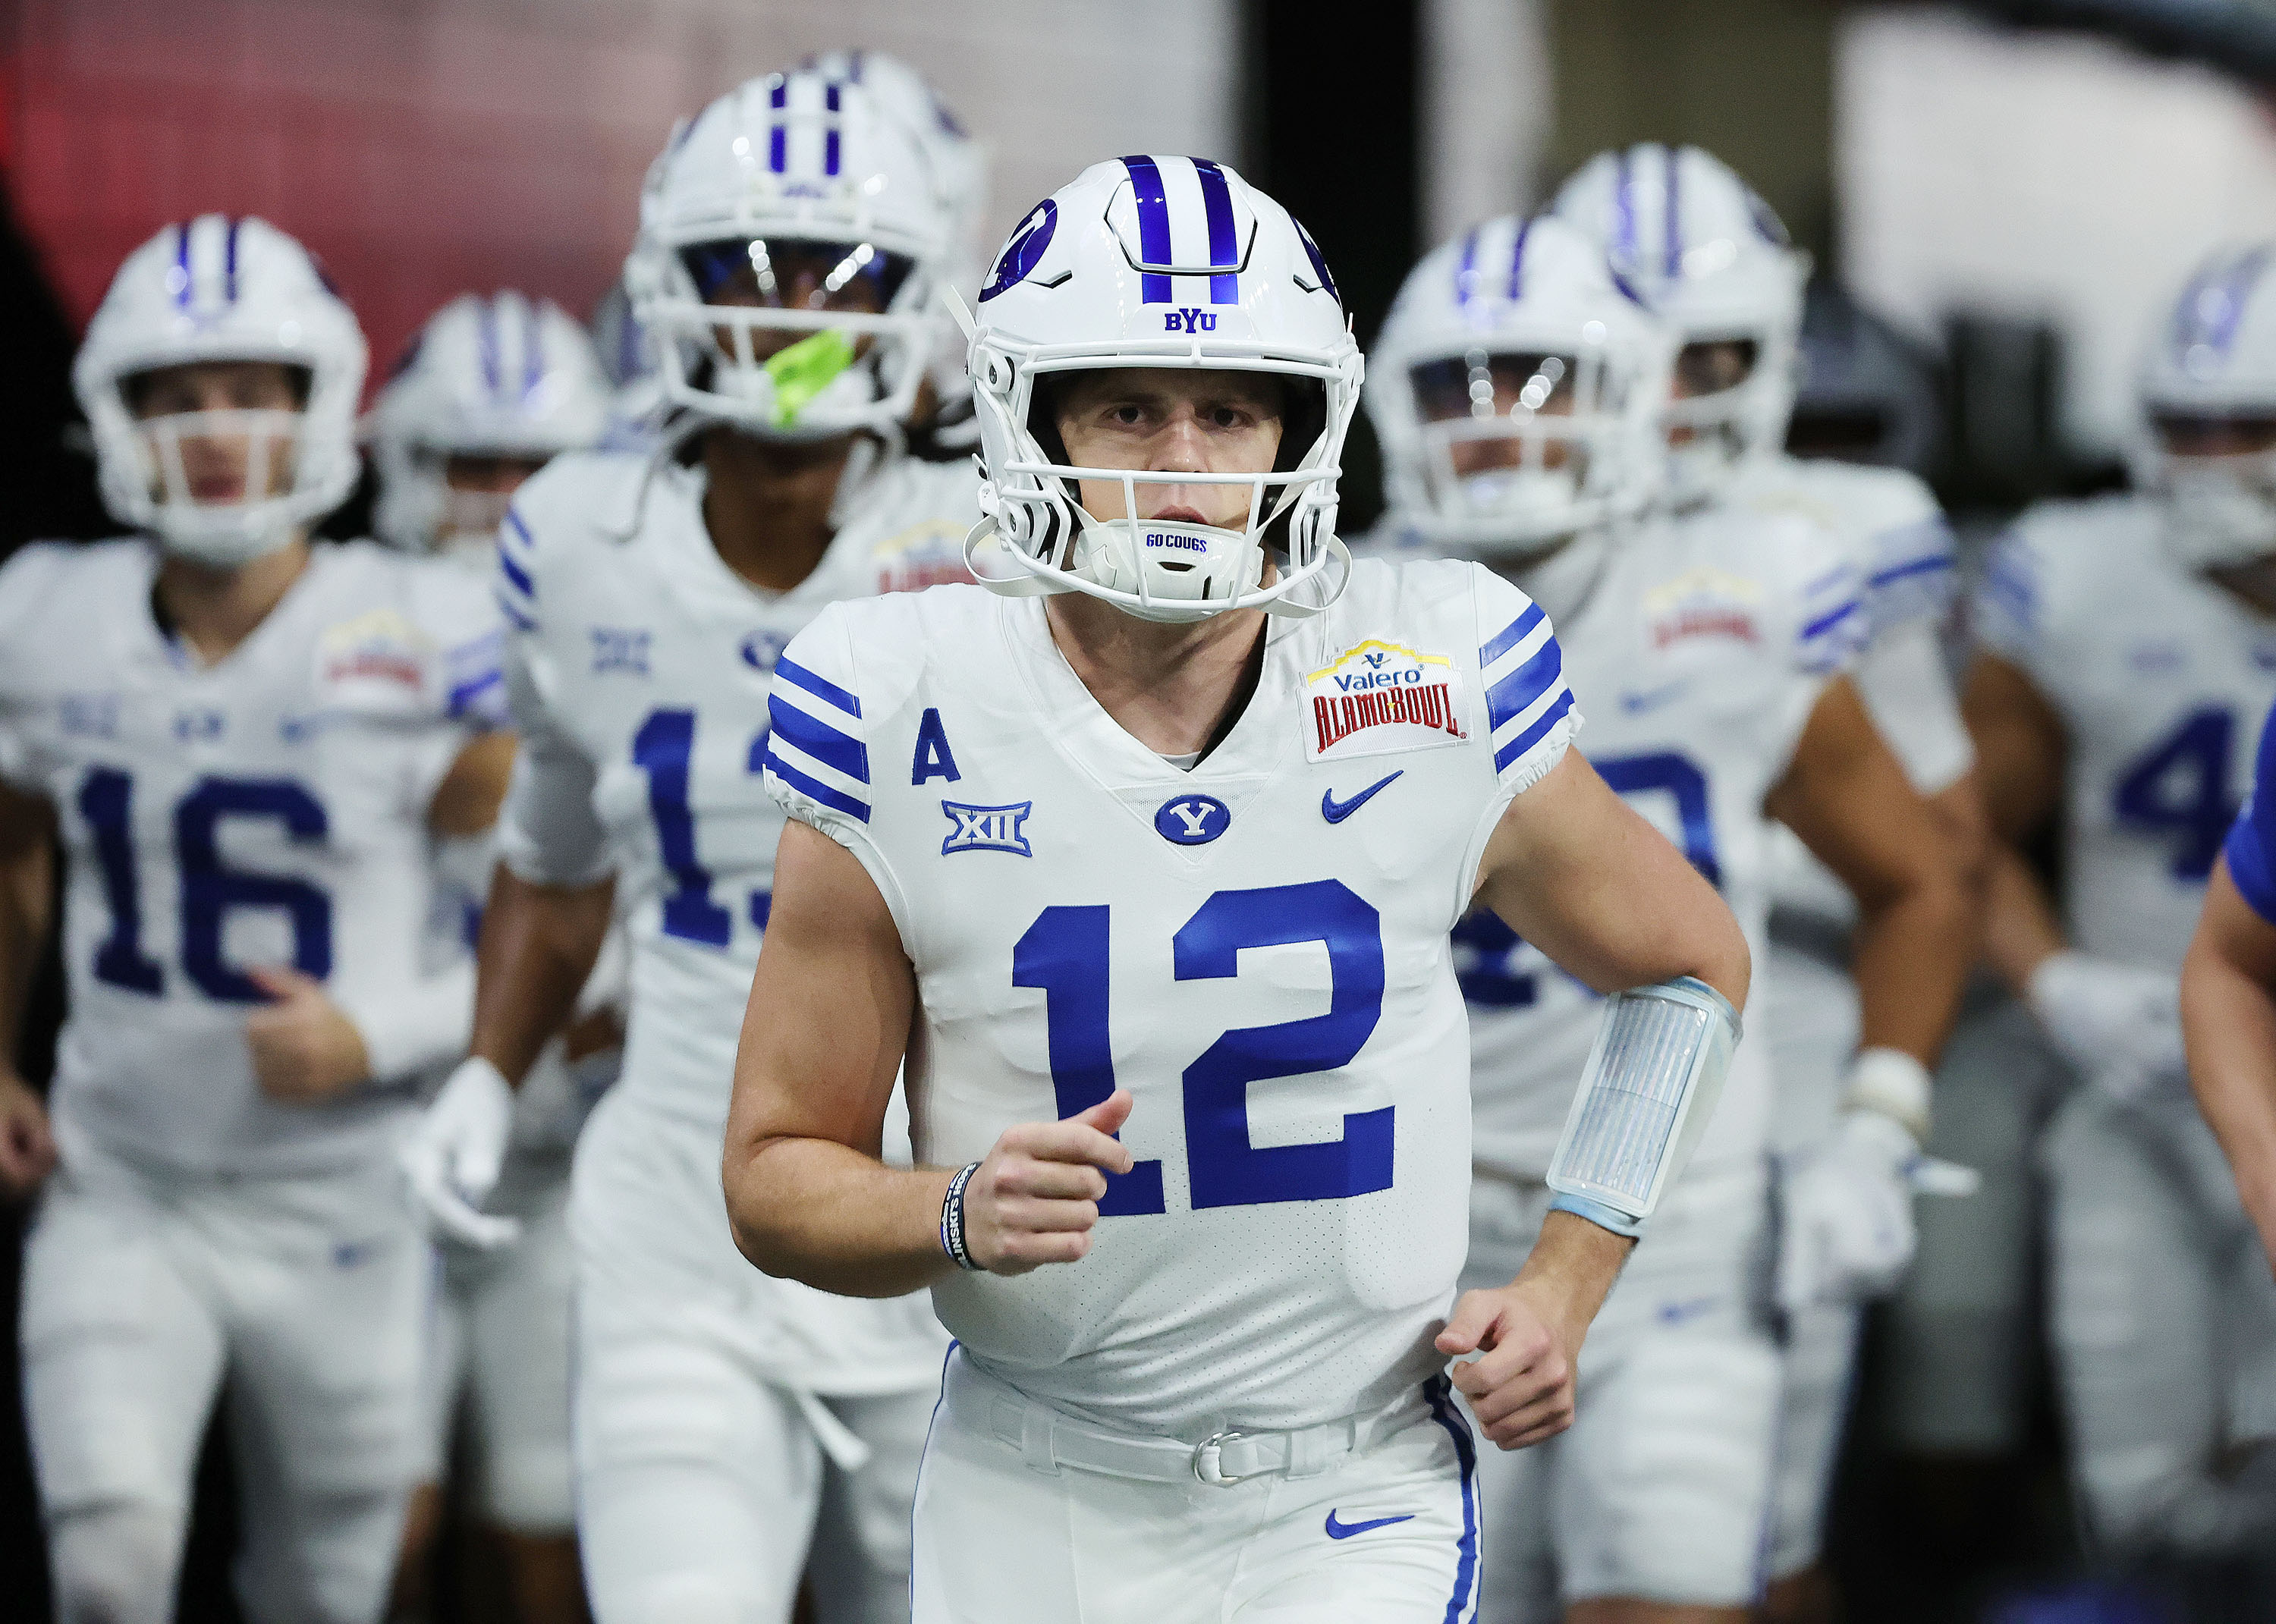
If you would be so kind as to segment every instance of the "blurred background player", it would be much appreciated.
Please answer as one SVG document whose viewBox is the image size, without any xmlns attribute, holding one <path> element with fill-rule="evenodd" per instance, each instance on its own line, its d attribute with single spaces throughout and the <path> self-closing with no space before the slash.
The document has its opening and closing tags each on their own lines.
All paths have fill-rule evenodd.
<svg viewBox="0 0 2276 1624">
<path fill-rule="evenodd" d="M 525 740 L 481 945 L 482 979 L 473 1053 L 429 1112 L 421 1135 L 444 1170 L 494 1168 L 510 1095 L 585 983 L 615 907 L 627 916 L 634 967 L 623 1080 L 593 1115 L 577 1156 L 569 1219 L 577 1257 L 574 1431 L 580 1533 L 593 1609 L 603 1624 L 786 1619 L 810 1550 L 824 1620 L 906 1618 L 910 1495 L 946 1340 L 922 1298 L 854 1303 L 755 1274 L 728 1239 L 720 1185 L 721 1140 L 741 1011 L 766 923 L 781 815 L 763 792 L 758 765 L 771 727 L 789 725 L 769 693 L 784 646 L 829 603 L 886 588 L 930 560 L 951 560 L 978 515 L 969 464 L 927 464 L 901 452 L 937 330 L 930 308 L 958 224 L 944 217 L 921 142 L 853 82 L 800 70 L 749 80 L 679 130 L 649 176 L 627 284 L 675 416 L 655 452 L 565 455 L 519 493 L 501 540 L 499 591 L 512 624 L 507 670 Z M 480 1176 L 461 1180 L 466 1203 L 485 1197 Z"/>
<path fill-rule="evenodd" d="M 2267 1441 L 2276 1434 L 2276 1294 L 2213 1136 L 2190 1098 L 2181 1043 L 2176 976 L 2213 867 L 2240 804 L 2255 724 L 2276 696 L 2276 507 L 2268 474 L 2276 423 L 2276 250 L 2265 246 L 2220 253 L 2189 279 L 2155 336 L 2140 381 L 2143 429 L 2136 494 L 2033 508 L 1998 545 L 1977 610 L 1983 642 L 1965 692 L 1992 820 L 2006 846 L 1995 854 L 1987 953 L 2077 1074 L 2041 1150 L 2050 1191 L 2051 1320 L 2076 1490 L 2089 1533 L 2106 1551 L 2184 1555 L 2242 1552 L 2276 1527 L 2276 1487 Z M 2052 819 L 2066 839 L 2060 908 L 2015 847 Z"/>
<path fill-rule="evenodd" d="M 487 1209 L 520 1226 L 511 1243 L 489 1250 L 443 1230 L 441 1286 L 429 1323 L 424 1467 L 407 1516 L 393 1617 L 426 1617 L 435 1541 L 444 1511 L 442 1489 L 461 1410 L 470 1422 L 473 1504 L 506 1551 L 517 1613 L 523 1624 L 568 1624 L 584 1615 L 575 1545 L 569 1436 L 570 1253 L 566 1218 L 570 1152 L 587 1110 L 613 1076 L 621 1033 L 611 1005 L 622 965 L 607 954 L 565 1039 L 543 1051 L 518 1095 L 507 1159 Z M 495 571 L 498 530 L 515 490 L 555 455 L 595 444 L 606 429 L 611 394 L 587 333 L 556 306 L 510 291 L 453 300 L 428 321 L 375 403 L 372 441 L 381 477 L 376 519 L 383 539 L 410 554 L 436 554 L 461 565 L 485 592 Z M 488 834 L 440 844 L 435 953 L 444 962 L 469 960 L 495 864 L 495 840 Z"/>
<path fill-rule="evenodd" d="M 2257 1231 L 2264 1264 L 2276 1271 L 2276 730 L 2264 723 L 2252 785 L 2211 879 L 2205 906 L 2183 967 L 2180 997 L 2193 1090 L 2234 1172 L 2242 1209 Z"/>
<path fill-rule="evenodd" d="M 24 883 L 58 839 L 68 860 L 64 930 L 71 1006 L 54 1098 L 56 1170 L 31 1237 L 21 1328 L 26 1386 L 59 1619 L 86 1624 L 170 1619 L 199 1442 L 223 1385 L 244 1508 L 236 1590 L 249 1619 L 367 1624 L 380 1612 L 415 1459 L 428 1254 L 389 1155 L 425 1069 L 459 1051 L 469 1016 L 470 971 L 423 972 L 432 837 L 472 836 L 493 821 L 512 742 L 490 729 L 501 711 L 497 611 L 466 572 L 360 543 L 311 547 L 307 532 L 356 479 L 353 416 L 366 358 L 356 321 L 299 244 L 258 220 L 208 216 L 163 230 L 123 264 L 80 353 L 74 378 L 95 435 L 106 500 L 137 535 L 87 548 L 29 547 L 0 571 L 0 828 L 18 907 L 0 950 L 0 983 L 19 998 L 46 925 L 43 895 Z M 20 1158 L 5 1171 L 19 1194 L 44 1170 Z M 19 1114 L 33 1109 L 13 1077 L 0 1085 Z"/>
<path fill-rule="evenodd" d="M 1626 285 L 1668 324 L 1677 345 L 1667 423 L 1670 502 L 1677 513 L 1794 514 L 1814 522 L 1853 563 L 1860 589 L 1863 647 L 1849 679 L 1868 717 L 1942 823 L 1953 865 L 1973 888 L 1980 876 L 1983 823 L 1969 741 L 1943 657 L 1938 632 L 1954 582 L 1953 539 L 1932 493 L 1903 468 L 1787 455 L 1786 444 L 1797 391 L 1809 256 L 1793 248 L 1778 216 L 1728 167 L 1699 148 L 1644 143 L 1596 156 L 1559 191 L 1555 208 L 1594 235 Z M 1756 1032 L 1771 1036 L 1776 1089 L 1771 1147 L 1779 1168 L 1777 1290 L 1786 1370 L 1768 1565 L 1775 1619 L 1829 1616 L 1815 1567 L 1853 1377 L 1863 1301 L 1893 1286 L 1913 1255 L 1912 1187 L 1931 1123 L 1931 1077 L 1949 1012 L 1921 1028 L 1937 1040 L 1918 1051 L 1861 1043 L 1859 996 L 1852 976 L 1857 895 L 1787 828 L 1771 833 L 1771 883 L 1787 929 L 1771 937 Z"/>
<path fill-rule="evenodd" d="M 1142 154 L 1093 165 L 1031 212 L 983 290 L 971 352 L 996 567 L 987 583 L 841 605 L 805 630 L 781 663 L 767 783 L 793 815 L 740 1060 L 725 1173 L 738 1238 L 755 1264 L 836 1290 L 879 1294 L 927 1283 L 958 1338 L 917 1496 L 914 1603 L 922 1624 L 1281 1618 L 1385 1624 L 1474 1618 L 1481 1528 L 1469 1406 L 1495 1455 L 1563 1430 L 1582 1340 L 1658 1188 L 1686 1155 L 1685 1102 L 1721 1081 L 1748 977 L 1743 938 L 1713 890 L 1567 746 L 1578 719 L 1544 611 L 1492 573 L 1460 561 L 1353 562 L 1334 534 L 1341 454 L 1362 367 L 1321 251 L 1280 205 L 1213 160 Z M 1620 1171 L 1577 1150 L 1532 1255 L 1458 1300 L 1471 1136 L 1466 1045 L 1445 933 L 1473 900 L 1525 930 L 1607 994 L 1608 1048 L 1579 1089 Z M 922 1169 L 884 1166 L 876 1152 L 905 1053 Z"/>
<path fill-rule="evenodd" d="M 1662 824 L 1760 942 L 1767 922 L 1768 805 L 1868 899 L 1858 948 L 1874 997 L 1868 1033 L 1895 1055 L 1902 1088 L 1944 1036 L 1971 939 L 1964 886 L 1936 827 L 1840 673 L 1857 649 L 1860 582 L 1841 541 L 1806 512 L 1743 501 L 1649 513 L 1665 466 L 1668 372 L 1679 337 L 1636 303 L 1589 234 L 1551 216 L 1494 220 L 1440 247 L 1412 273 L 1377 346 L 1370 402 L 1389 461 L 1397 521 L 1438 550 L 1483 558 L 1521 585 L 1558 620 L 1570 680 L 1591 715 L 1591 762 L 1608 783 Z M 1486 1549 L 1485 1618 L 1652 1618 L 1743 1613 L 1755 1601 L 1781 1383 L 1778 1348 L 1764 1309 L 1771 1241 L 1767 1161 L 1774 1011 L 1758 998 L 1723 1103 L 1663 1228 L 1637 1251 L 1582 1356 L 1579 1417 L 1569 1438 L 1489 1468 L 1487 1505 L 1502 1507 Z M 1492 1279 L 1531 1244 L 1550 1196 L 1544 1183 L 1569 1092 L 1594 1035 L 1594 998 L 1496 921 L 1473 916 L 1455 933 L 1473 1034 L 1478 1165 L 1471 1276 Z M 1839 1168 L 1845 1180 L 1900 1184 L 1915 1142 L 1890 1125 Z M 1696 229 L 1711 241 L 1734 230 L 1707 194 Z M 1854 1253 L 1832 1249 L 1820 1267 L 1854 1266 Z"/>
</svg>

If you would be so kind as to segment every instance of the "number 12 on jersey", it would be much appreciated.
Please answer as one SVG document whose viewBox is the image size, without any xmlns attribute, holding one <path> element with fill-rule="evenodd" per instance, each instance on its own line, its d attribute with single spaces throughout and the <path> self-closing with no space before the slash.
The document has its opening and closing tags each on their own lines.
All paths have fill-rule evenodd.
<svg viewBox="0 0 2276 1624">
<path fill-rule="evenodd" d="M 1357 1056 L 1380 1020 L 1385 968 L 1377 910 L 1339 881 L 1215 892 L 1172 936 L 1174 977 L 1180 982 L 1237 976 L 1240 950 L 1319 942 L 1327 949 L 1331 974 L 1330 1008 L 1324 1015 L 1224 1031 L 1182 1073 L 1182 1093 L 1191 1204 L 1195 1209 L 1350 1197 L 1391 1188 L 1394 1173 L 1393 1106 L 1346 1114 L 1339 1141 L 1257 1148 L 1250 1140 L 1247 1092 L 1249 1083 L 1339 1069 Z M 1045 907 L 1014 946 L 1012 984 L 1044 991 L 1049 1057 L 1058 1116 L 1071 1117 L 1104 1100 L 1116 1087 L 1111 1036 L 1110 907 L 1095 905 Z M 1149 1159 L 1110 1180 L 1102 1217 L 1165 1212 L 1162 1164 Z"/>
</svg>

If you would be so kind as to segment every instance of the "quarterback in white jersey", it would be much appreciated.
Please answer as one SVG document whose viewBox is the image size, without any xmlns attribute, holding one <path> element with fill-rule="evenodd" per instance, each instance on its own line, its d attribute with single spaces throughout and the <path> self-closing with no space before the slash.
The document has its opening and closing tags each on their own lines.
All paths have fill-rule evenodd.
<svg viewBox="0 0 2276 1624">
<path fill-rule="evenodd" d="M 2152 343 L 2143 380 L 2144 436 L 2139 494 L 2036 508 L 1997 547 L 1977 611 L 1984 644 L 1967 692 L 1995 830 L 2011 841 L 2056 818 L 2067 839 L 2060 916 L 2015 851 L 1999 854 L 1988 945 L 1997 968 L 2030 1005 L 2081 1080 L 2046 1137 L 2053 1333 L 2080 1495 L 2090 1531 L 2109 1548 L 2192 1552 L 2263 1547 L 2276 1520 L 2270 1440 L 2276 1438 L 2276 1291 L 2219 1150 L 2189 1094 L 2179 1032 L 2177 976 L 2215 864 L 2249 779 L 2255 725 L 2276 696 L 2276 511 L 2267 475 L 2276 421 L 2276 246 L 2217 254 L 2189 282 Z"/>
<path fill-rule="evenodd" d="M 508 679 L 524 748 L 502 824 L 502 866 L 484 918 L 474 1053 L 430 1112 L 426 1131 L 447 1160 L 497 1133 L 505 1089 L 566 1016 L 615 910 L 627 922 L 632 986 L 623 1074 L 580 1141 L 569 1210 L 577 1278 L 573 1436 L 580 1529 L 592 1601 L 601 1624 L 786 1620 L 810 1558 L 823 1619 L 870 1621 L 906 1618 L 909 1503 L 946 1339 L 922 1297 L 856 1303 L 755 1274 L 733 1250 L 717 1171 L 740 1019 L 767 922 L 782 817 L 760 778 L 781 650 L 830 603 L 960 572 L 960 543 L 979 515 L 970 465 L 931 465 L 898 452 L 925 362 L 945 230 L 915 141 L 852 83 L 803 71 L 754 80 L 705 109 L 676 136 L 650 174 L 627 280 L 680 418 L 654 453 L 587 452 L 559 457 L 518 492 L 499 541 L 497 591 L 510 619 Z"/>
<path fill-rule="evenodd" d="M 1778 217 L 1735 172 L 1701 148 L 1647 142 L 1594 157 L 1562 186 L 1553 208 L 1597 239 L 1627 286 L 1667 324 L 1676 344 L 1668 424 L 1671 506 L 1686 521 L 1712 527 L 1790 511 L 1818 529 L 1816 556 L 1847 557 L 1857 577 L 1860 646 L 1849 678 L 1873 725 L 1943 824 L 1953 860 L 1974 880 L 1984 841 L 1971 748 L 1938 637 L 1954 579 L 1953 538 L 1932 495 L 1905 470 L 1787 456 L 1784 448 L 1795 400 L 1809 256 L 1793 247 Z M 1850 891 L 1783 827 L 1771 832 L 1769 881 L 1787 930 L 1771 936 L 1758 1028 L 1776 1047 L 1777 1095 L 1771 1142 L 1781 1172 L 1777 1296 L 1786 1357 L 1776 1498 L 1768 1544 L 1769 1613 L 1779 1621 L 1829 1616 L 1830 1591 L 1814 1568 L 1865 1300 L 1894 1286 L 1914 1253 L 1910 1170 L 1855 1141 L 1887 1139 L 1883 1122 L 1847 1114 L 1847 1075 L 1860 1054 L 1860 1000 L 1850 971 L 1856 912 Z M 1894 1049 L 1864 1061 L 1919 1104 L 1899 1112 L 1916 1141 L 1928 1132 L 1929 1079 Z M 1937 1043 L 1909 1058 L 1932 1061 Z"/>
<path fill-rule="evenodd" d="M 1454 1389 L 1504 1449 L 1540 1441 L 1570 1420 L 1570 1362 L 1649 1203 L 1572 1191 L 1521 1279 L 1455 1300 L 1471 1147 L 1464 1034 L 1445 932 L 1478 897 L 1602 988 L 1625 1013 L 1677 998 L 1685 1032 L 1636 1074 L 1643 1047 L 1611 1042 L 1575 1115 L 1643 1132 L 1657 1180 L 1684 1154 L 1665 1118 L 1644 1130 L 1605 1089 L 1721 1074 L 1746 977 L 1744 944 L 1711 890 L 1567 747 L 1577 720 L 1548 618 L 1518 590 L 1472 565 L 1354 563 L 1333 532 L 1339 458 L 1362 367 L 1324 260 L 1286 210 L 1213 161 L 1139 155 L 1094 166 L 1028 216 L 984 287 L 970 354 L 994 540 L 987 585 L 838 606 L 794 641 L 778 672 L 767 781 L 792 814 L 740 1059 L 725 1172 L 738 1241 L 762 1269 L 865 1296 L 926 1286 L 957 1338 L 918 1491 L 914 1586 L 918 1620 L 1470 1620 L 1477 1605 L 1476 1447 Z M 880 1132 L 903 1059 L 919 1169 L 879 1161 Z"/>
<path fill-rule="evenodd" d="M 91 324 L 74 373 L 112 510 L 142 534 L 88 547 L 33 546 L 0 570 L 0 836 L 10 866 L 0 979 L 19 998 L 46 925 L 43 875 L 51 841 L 67 855 L 63 935 L 69 996 L 52 1104 L 57 1157 L 28 1244 L 22 1324 L 26 1400 L 61 1620 L 170 1619 L 199 1445 L 223 1380 L 245 1505 L 236 1588 L 249 1618 L 366 1624 L 379 1613 L 415 1453 L 426 1250 L 391 1157 L 424 1072 L 459 1051 L 470 1013 L 471 975 L 425 967 L 431 840 L 486 827 L 502 793 L 511 740 L 491 731 L 502 700 L 496 608 L 464 573 L 361 543 L 310 547 L 306 527 L 341 500 L 356 474 L 352 421 L 365 354 L 356 323 L 299 245 L 260 221 L 209 216 L 165 230 L 127 259 Z M 0 1083 L 12 1115 L 38 1108 L 12 1076 Z M 25 1190 L 43 1169 L 11 1155 L 6 1181 Z"/>
<path fill-rule="evenodd" d="M 583 1617 L 569 1460 L 570 1257 L 566 1220 L 569 1153 L 584 1111 L 612 1076 L 620 1035 L 606 984 L 586 989 L 587 1020 L 547 1050 L 517 1098 L 515 1128 L 491 1210 L 520 1226 L 512 1244 L 488 1250 L 443 1230 L 441 1288 L 429 1321 L 424 1461 L 407 1517 L 393 1609 L 398 1617 L 423 1616 L 444 1503 L 442 1484 L 462 1402 L 474 1446 L 474 1503 L 505 1549 L 517 1611 L 525 1624 L 574 1624 Z M 489 590 L 499 526 L 514 491 L 552 457 L 596 443 L 607 425 L 611 394 L 586 332 L 552 303 L 507 291 L 453 300 L 429 319 L 395 368 L 370 416 L 380 485 L 376 518 L 382 539 L 407 552 L 448 558 Z M 439 852 L 442 887 L 434 907 L 435 952 L 444 961 L 467 960 L 496 861 L 495 840 L 488 831 Z"/>
<path fill-rule="evenodd" d="M 1658 823 L 1722 893 L 1759 953 L 1768 922 L 1769 806 L 1874 899 L 1865 934 L 1883 960 L 1966 962 L 1964 899 L 1939 856 L 1933 825 L 1840 674 L 1862 635 L 1858 576 L 1819 526 L 1786 503 L 1737 501 L 1636 518 L 1657 486 L 1671 335 L 1619 285 L 1598 247 L 1567 221 L 1491 220 L 1432 253 L 1411 274 L 1378 341 L 1369 397 L 1402 528 L 1431 550 L 1484 557 L 1558 618 L 1567 679 L 1590 715 L 1590 760 L 1607 784 Z M 1770 1056 L 1756 1012 L 1720 1105 L 1662 1230 L 1645 1241 L 1609 1301 L 1581 1365 L 1581 1415 L 1571 1434 L 1526 1457 L 1500 1461 L 1486 1486 L 1497 1513 L 1485 1571 L 1490 1617 L 1553 1618 L 1561 1602 L 1636 1618 L 1754 1602 L 1780 1377 L 1768 1317 Z M 1569 1078 L 1590 1048 L 1597 999 L 1499 919 L 1476 914 L 1453 936 L 1471 1021 L 1476 1124 L 1470 1281 L 1486 1284 L 1525 1255 L 1548 1208 Z M 1933 982 L 1883 990 L 1880 1041 L 1933 1043 L 1951 988 Z"/>
</svg>

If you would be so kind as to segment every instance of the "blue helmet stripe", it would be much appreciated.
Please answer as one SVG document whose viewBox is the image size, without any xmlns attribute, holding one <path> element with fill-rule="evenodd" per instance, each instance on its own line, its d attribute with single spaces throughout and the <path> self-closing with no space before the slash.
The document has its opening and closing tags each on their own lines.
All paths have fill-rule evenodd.
<svg viewBox="0 0 2276 1624">
<path fill-rule="evenodd" d="M 501 393 L 502 384 L 497 309 L 494 300 L 482 300 L 477 305 L 478 320 L 477 324 L 478 353 L 487 391 L 495 398 Z"/>
<path fill-rule="evenodd" d="M 1665 208 L 1664 272 L 1670 279 L 1678 277 L 1681 269 L 1681 229 L 1679 200 L 1679 182 L 1680 168 L 1678 149 L 1673 147 L 1662 148 L 1665 156 Z"/>
<path fill-rule="evenodd" d="M 523 403 L 527 406 L 537 392 L 542 381 L 545 358 L 543 349 L 542 329 L 537 307 L 527 300 L 520 303 L 524 330 L 523 374 L 521 392 Z"/>
<path fill-rule="evenodd" d="M 238 295 L 238 257 L 239 236 L 241 222 L 237 216 L 228 216 L 224 246 L 224 300 L 234 304 Z"/>
<path fill-rule="evenodd" d="M 1476 285 L 1476 260 L 1480 228 L 1474 226 L 1465 236 L 1455 275 L 1455 292 L 1458 304 L 1468 305 L 1473 298 Z"/>
<path fill-rule="evenodd" d="M 1616 178 L 1613 203 L 1616 224 L 1612 258 L 1623 266 L 1633 264 L 1636 244 L 1636 224 L 1627 154 L 1625 150 L 1615 156 Z"/>
<path fill-rule="evenodd" d="M 1157 164 L 1150 156 L 1133 156 L 1122 159 L 1133 186 L 1140 231 L 1142 257 L 1149 264 L 1168 264 L 1173 262 L 1169 216 L 1163 180 Z M 1172 279 L 1168 274 L 1147 272 L 1142 274 L 1142 303 L 1173 303 Z"/>
<path fill-rule="evenodd" d="M 838 175 L 840 168 L 840 133 L 834 116 L 827 128 L 825 138 L 824 173 L 829 176 Z M 840 112 L 840 86 L 834 81 L 825 85 L 825 109 L 832 116 Z"/>
<path fill-rule="evenodd" d="M 176 265 L 178 275 L 174 296 L 178 307 L 187 308 L 191 302 L 193 288 L 190 261 L 190 235 L 194 221 L 184 223 L 177 228 Z"/>
<path fill-rule="evenodd" d="M 1515 235 L 1507 282 L 1506 297 L 1513 303 L 1521 299 L 1523 258 L 1532 222 L 1529 217 L 1521 224 Z"/>
<path fill-rule="evenodd" d="M 1210 160 L 1195 160 L 1195 166 L 1200 183 L 1209 234 L 1210 265 L 1218 267 L 1238 264 L 1240 254 L 1229 186 L 1219 165 Z M 1210 300 L 1213 305 L 1237 304 L 1240 299 L 1238 272 L 1225 272 L 1210 277 Z"/>
<path fill-rule="evenodd" d="M 786 106 L 787 94 L 787 81 L 778 77 L 771 87 L 770 104 L 776 116 L 772 120 L 770 136 L 769 161 L 770 171 L 778 174 L 785 172 L 786 165 L 786 125 L 781 115 Z"/>
</svg>

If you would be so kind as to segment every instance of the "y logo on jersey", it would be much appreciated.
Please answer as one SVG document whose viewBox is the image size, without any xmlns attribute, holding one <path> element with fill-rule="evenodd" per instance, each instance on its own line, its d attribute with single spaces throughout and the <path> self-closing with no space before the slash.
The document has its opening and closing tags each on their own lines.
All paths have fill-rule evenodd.
<svg viewBox="0 0 2276 1624">
<path fill-rule="evenodd" d="M 1230 823 L 1230 809 L 1220 801 L 1207 795 L 1186 795 L 1171 800 L 1157 810 L 1154 821 L 1157 832 L 1169 841 L 1182 846 L 1195 846 L 1210 842 L 1225 832 Z"/>
<path fill-rule="evenodd" d="M 1348 649 L 1330 664 L 1308 675 L 1305 731 L 1308 758 L 1315 762 L 1456 744 L 1465 738 L 1457 672 L 1450 657 L 1390 641 L 1371 639 Z"/>
<path fill-rule="evenodd" d="M 944 855 L 958 851 L 999 851 L 1032 857 L 1031 846 L 1024 835 L 1024 823 L 1031 812 L 1033 801 L 992 806 L 961 803 L 944 799 L 939 804 L 952 825 L 952 833 L 945 839 L 941 850 Z"/>
</svg>

